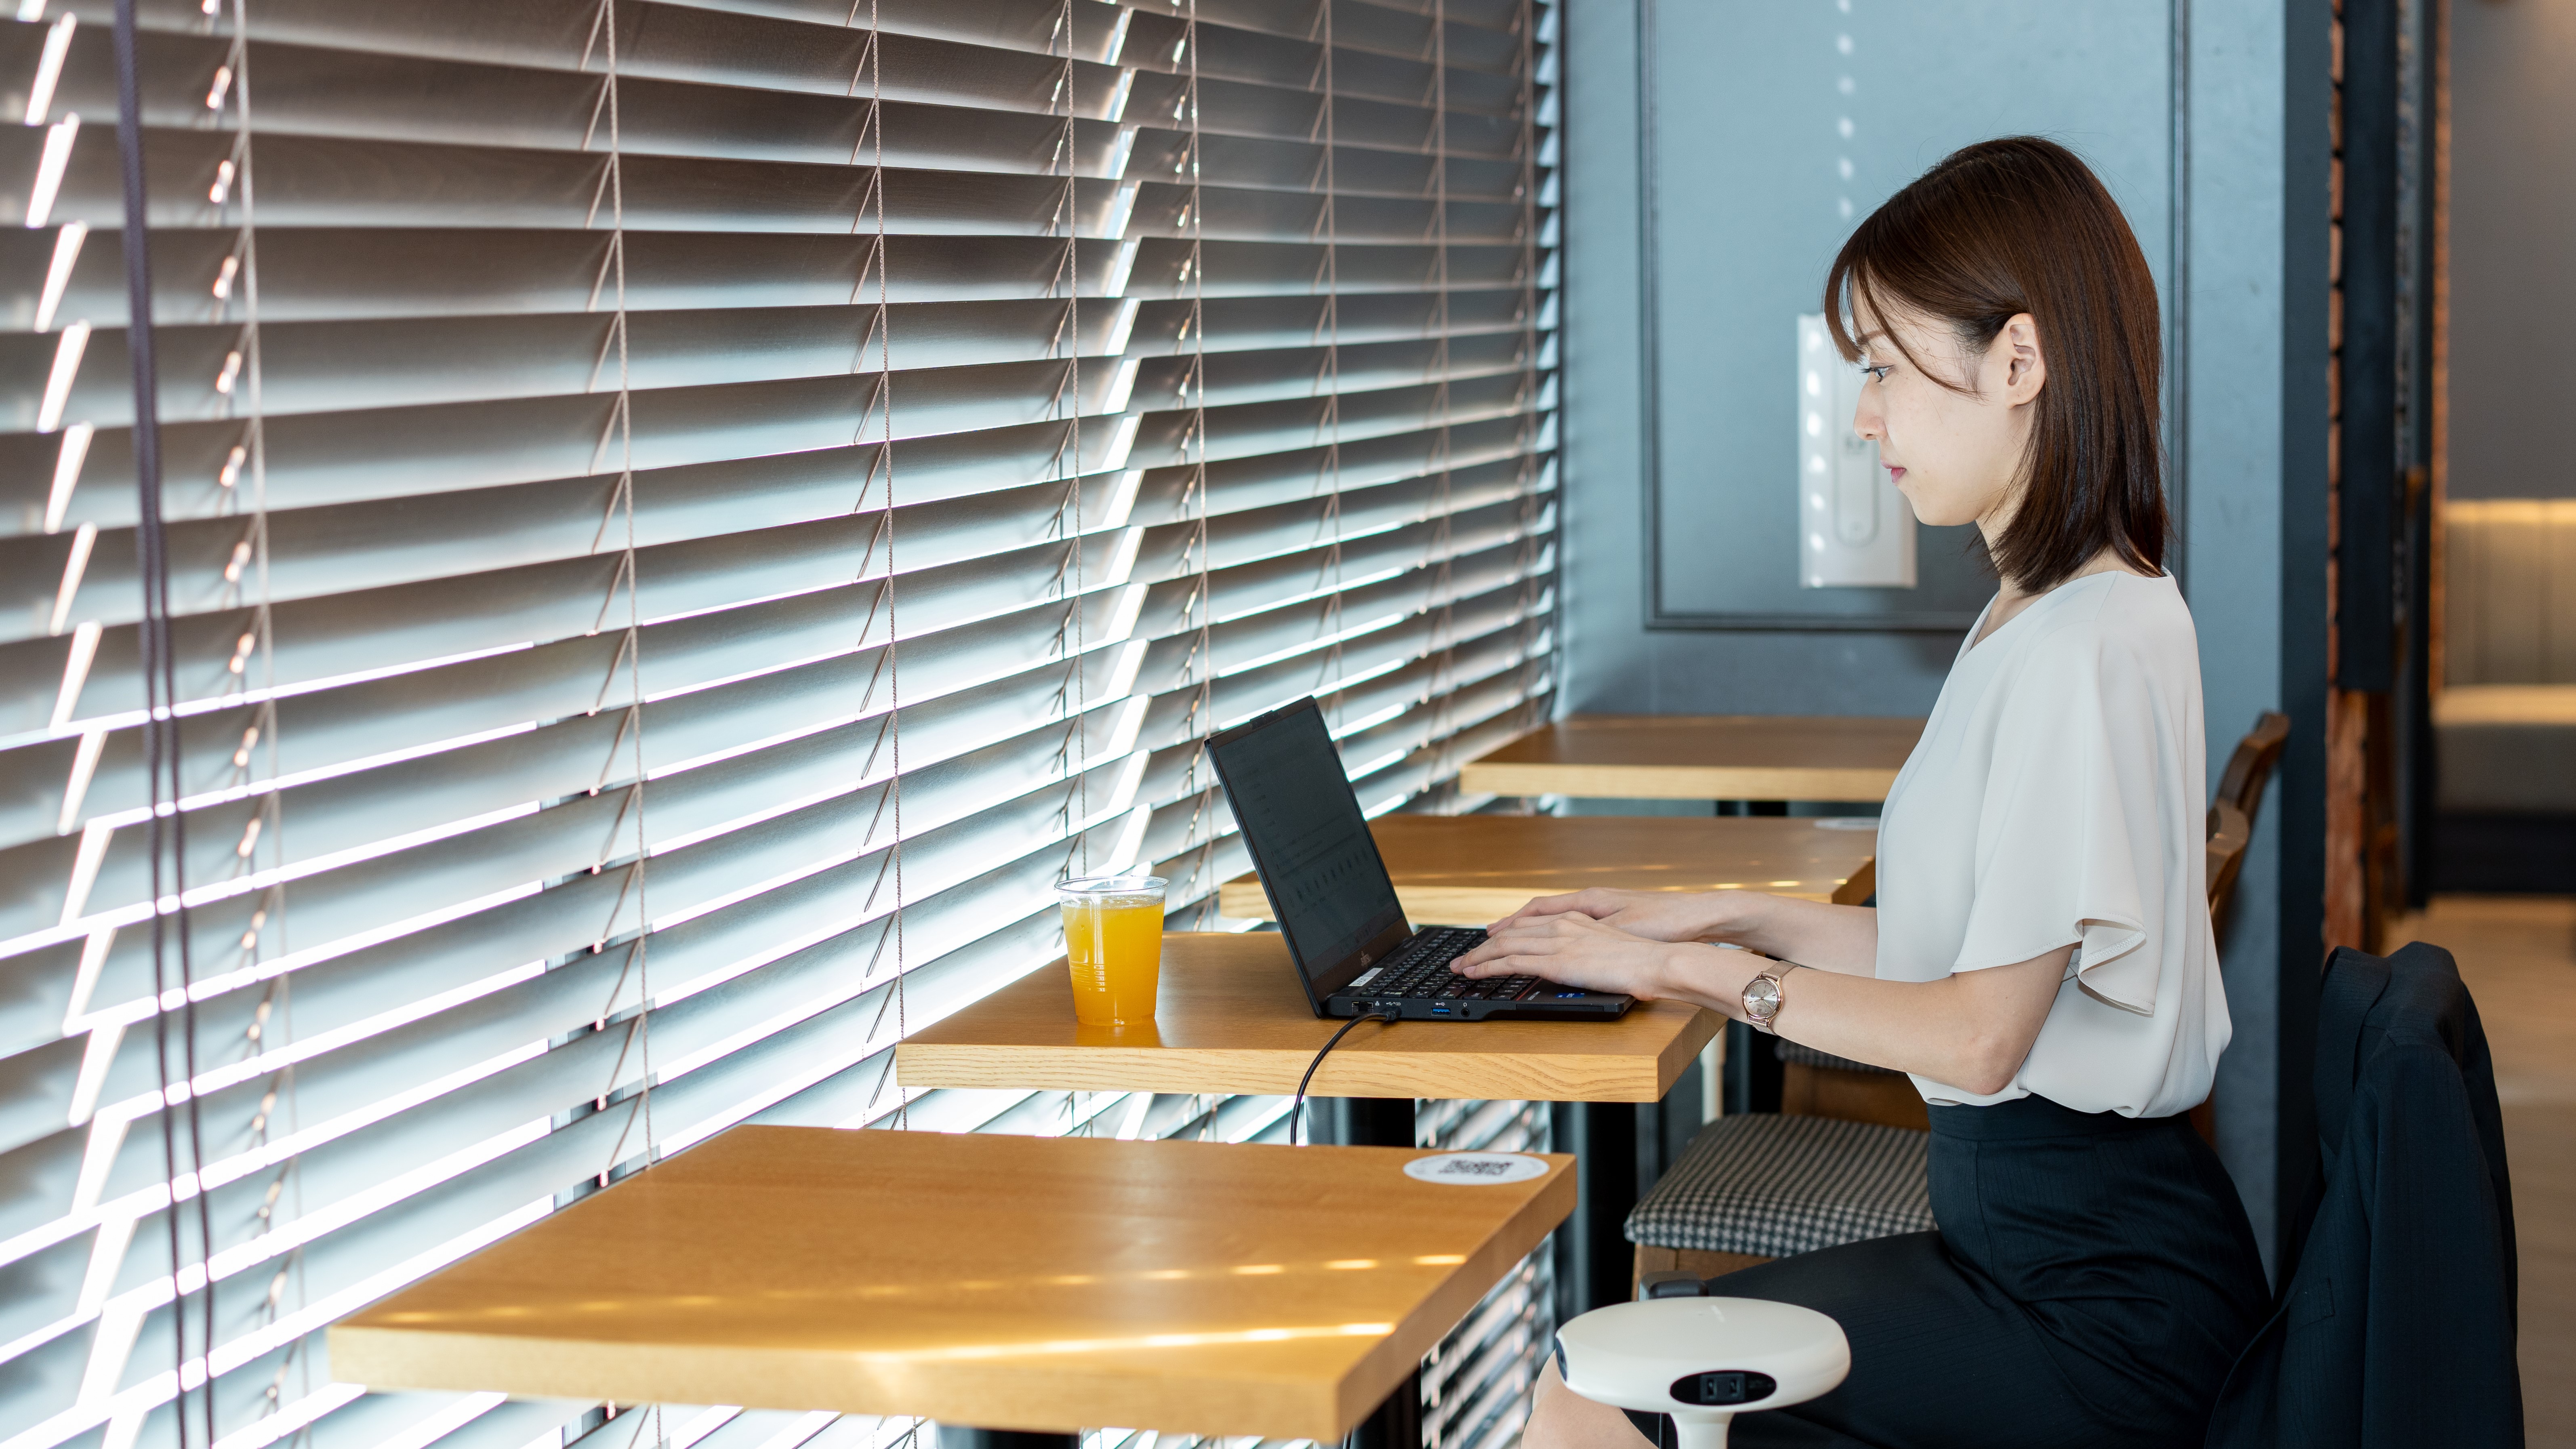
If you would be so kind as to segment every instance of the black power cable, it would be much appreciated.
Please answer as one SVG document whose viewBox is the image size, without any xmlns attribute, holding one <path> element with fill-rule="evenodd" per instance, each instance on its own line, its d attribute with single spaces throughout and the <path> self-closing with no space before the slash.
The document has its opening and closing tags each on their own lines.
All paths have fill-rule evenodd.
<svg viewBox="0 0 2576 1449">
<path fill-rule="evenodd" d="M 1302 1077 L 1293 1102 L 1289 1122 L 1289 1145 L 1297 1145 L 1299 1120 L 1309 1084 L 1326 1056 L 1350 1031 L 1363 1022 L 1375 1020 L 1391 1024 L 1399 1019 L 1393 1013 L 1372 1010 L 1354 1017 L 1336 1032 L 1317 1053 Z"/>
</svg>

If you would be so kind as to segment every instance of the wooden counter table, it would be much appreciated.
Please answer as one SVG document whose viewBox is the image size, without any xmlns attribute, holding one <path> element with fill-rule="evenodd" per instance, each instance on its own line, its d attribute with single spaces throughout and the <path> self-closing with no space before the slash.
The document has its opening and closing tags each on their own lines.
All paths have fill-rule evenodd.
<svg viewBox="0 0 2576 1449">
<path fill-rule="evenodd" d="M 1560 1289 L 1593 1306 L 1627 1297 L 1631 1252 L 1621 1228 L 1640 1191 L 1639 1105 L 1662 1102 L 1725 1020 L 1683 1002 L 1640 1003 L 1618 1021 L 1401 1022 L 1359 1024 L 1315 1069 L 1310 1101 L 1307 1133 L 1354 1143 L 1408 1147 L 1415 1141 L 1416 1098 L 1534 1100 L 1555 1102 L 1555 1144 L 1586 1159 L 1569 1239 L 1575 1246 L 1559 1258 Z M 1277 934 L 1167 933 L 1155 1022 L 1142 1028 L 1082 1027 L 1074 1021 L 1069 974 L 1060 960 L 909 1036 L 896 1047 L 897 1078 L 907 1090 L 940 1087 L 1288 1095 L 1342 1022 L 1314 1016 Z M 1398 1447 L 1412 1442 L 1398 1426 L 1374 1441 Z"/>
<path fill-rule="evenodd" d="M 1085 1027 L 1075 1023 L 1069 975 L 1060 961 L 912 1034 L 895 1048 L 898 1079 L 906 1089 L 945 1087 L 1287 1095 L 1341 1022 L 1314 1016 L 1278 934 L 1167 933 L 1155 1022 L 1145 1027 Z M 1637 1103 L 1658 1101 L 1716 1032 L 1723 1019 L 1682 1002 L 1641 1003 L 1618 1021 L 1373 1022 L 1354 1029 L 1318 1068 L 1310 1090 L 1316 1097 L 1514 1099 Z"/>
<path fill-rule="evenodd" d="M 1461 790 L 1523 796 L 1553 794 L 1577 797 L 1882 802 L 1923 728 L 1922 719 L 1853 717 L 1577 715 L 1528 733 L 1463 766 Z"/>
<path fill-rule="evenodd" d="M 1483 926 L 1517 909 L 1532 897 L 1597 886 L 1631 890 L 1686 892 L 1747 889 L 1814 900 L 1857 905 L 1874 891 L 1875 821 L 1771 817 L 1465 816 L 1388 815 L 1370 825 L 1405 912 L 1414 923 Z M 1219 910 L 1227 917 L 1268 920 L 1271 907 L 1256 875 L 1243 875 L 1221 887 Z"/>
<path fill-rule="evenodd" d="M 374 1305 L 329 1330 L 332 1372 L 371 1388 L 909 1415 L 986 1428 L 1062 1433 L 1105 1425 L 1335 1442 L 1410 1378 L 1423 1355 L 1564 1218 L 1576 1199 L 1572 1158 L 1548 1155 L 1543 1176 L 1457 1186 L 1407 1177 L 1412 1150 L 740 1127 L 620 1183 Z"/>
</svg>

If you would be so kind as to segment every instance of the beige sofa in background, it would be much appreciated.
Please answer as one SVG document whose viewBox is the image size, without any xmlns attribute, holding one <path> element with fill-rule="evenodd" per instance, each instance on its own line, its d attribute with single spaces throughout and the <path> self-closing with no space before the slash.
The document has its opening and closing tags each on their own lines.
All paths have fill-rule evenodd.
<svg viewBox="0 0 2576 1449">
<path fill-rule="evenodd" d="M 2450 502 L 2445 512 L 2443 687 L 2434 699 L 2440 808 L 2455 814 L 2576 814 L 2576 500 L 2467 500 Z"/>
</svg>

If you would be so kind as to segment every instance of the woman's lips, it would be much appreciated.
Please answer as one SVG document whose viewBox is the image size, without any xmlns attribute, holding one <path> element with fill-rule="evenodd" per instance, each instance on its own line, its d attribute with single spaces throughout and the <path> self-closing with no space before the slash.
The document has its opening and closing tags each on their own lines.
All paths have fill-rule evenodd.
<svg viewBox="0 0 2576 1449">
<path fill-rule="evenodd" d="M 1883 464 L 1888 474 L 1892 485 L 1901 483 L 1908 470 L 1902 466 L 1889 464 Z"/>
</svg>

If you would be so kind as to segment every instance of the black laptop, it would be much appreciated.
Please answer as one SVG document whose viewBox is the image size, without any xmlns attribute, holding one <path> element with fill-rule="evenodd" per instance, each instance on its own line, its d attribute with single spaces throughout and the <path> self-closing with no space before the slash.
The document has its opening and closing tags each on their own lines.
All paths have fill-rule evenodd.
<svg viewBox="0 0 2576 1449">
<path fill-rule="evenodd" d="M 1448 964 L 1486 939 L 1482 929 L 1410 928 L 1318 705 L 1309 697 L 1211 737 L 1206 745 L 1287 944 L 1293 965 L 1317 1015 L 1346 1018 L 1376 1012 L 1410 1020 L 1617 1019 L 1635 1003 L 1631 996 L 1578 989 L 1528 976 L 1473 979 L 1456 974 Z"/>
</svg>

